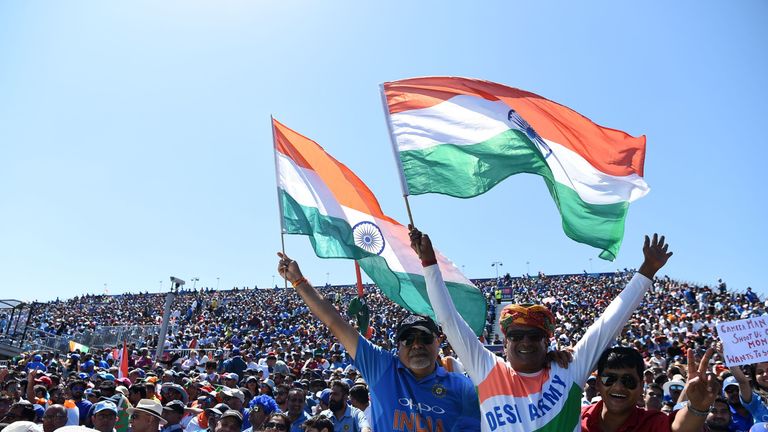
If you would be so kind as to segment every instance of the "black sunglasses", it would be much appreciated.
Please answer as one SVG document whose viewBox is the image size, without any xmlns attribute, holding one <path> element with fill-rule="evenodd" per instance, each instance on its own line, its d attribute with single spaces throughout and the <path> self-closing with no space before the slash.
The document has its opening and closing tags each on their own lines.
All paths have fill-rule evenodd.
<svg viewBox="0 0 768 432">
<path fill-rule="evenodd" d="M 506 338 L 514 342 L 519 342 L 526 338 L 532 342 L 539 342 L 546 337 L 546 333 L 541 330 L 512 330 L 506 333 Z"/>
<path fill-rule="evenodd" d="M 288 430 L 288 426 L 284 424 L 271 422 L 269 422 L 265 424 L 265 428 L 270 429 L 270 428 L 274 429 L 283 430 L 283 431 Z"/>
<path fill-rule="evenodd" d="M 616 383 L 618 380 L 626 388 L 630 390 L 636 389 L 638 385 L 638 381 L 633 375 L 626 374 L 619 376 L 615 374 L 609 373 L 603 373 L 600 377 L 601 382 L 604 386 L 609 387 Z"/>
<path fill-rule="evenodd" d="M 405 346 L 409 347 L 418 339 L 421 343 L 425 345 L 429 345 L 433 343 L 435 339 L 435 335 L 421 332 L 412 332 L 401 336 L 400 340 Z"/>
</svg>

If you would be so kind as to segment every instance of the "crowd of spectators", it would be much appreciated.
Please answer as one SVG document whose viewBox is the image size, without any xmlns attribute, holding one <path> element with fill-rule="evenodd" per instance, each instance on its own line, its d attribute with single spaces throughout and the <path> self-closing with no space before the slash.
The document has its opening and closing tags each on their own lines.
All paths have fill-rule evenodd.
<svg viewBox="0 0 768 432">
<path fill-rule="evenodd" d="M 129 375 L 120 378 L 118 357 L 121 345 L 72 352 L 32 351 L 12 360 L 9 368 L 1 370 L 0 422 L 28 421 L 41 424 L 44 432 L 53 432 L 53 425 L 86 425 L 105 432 L 129 430 L 129 412 L 154 416 L 165 429 L 175 425 L 189 432 L 208 429 L 281 430 L 283 424 L 290 426 L 300 411 L 310 417 L 326 410 L 334 388 L 364 413 L 367 408 L 368 389 L 343 347 L 309 311 L 297 294 L 290 289 L 181 290 L 172 304 L 171 329 L 165 342 L 163 357 L 157 362 L 151 358 L 158 342 L 156 334 L 127 341 Z M 616 343 L 634 348 L 645 358 L 644 392 L 637 404 L 671 413 L 686 380 L 688 350 L 694 351 L 697 362 L 716 341 L 715 323 L 766 314 L 766 305 L 749 289 L 745 294 L 726 290 L 725 282 L 713 287 L 685 283 L 664 277 L 657 280 L 620 335 Z M 633 271 L 622 271 L 610 274 L 540 275 L 474 281 L 488 300 L 488 326 L 482 338 L 488 344 L 502 343 L 494 332 L 497 299 L 503 290 L 506 301 L 547 304 L 559 322 L 551 342 L 552 349 L 563 349 L 580 339 L 585 330 L 629 281 Z M 55 334 L 77 342 L 82 335 L 112 326 L 158 326 L 162 321 L 165 294 L 142 293 L 117 295 L 88 295 L 37 305 L 30 323 L 42 334 Z M 370 310 L 371 340 L 386 351 L 395 349 L 394 329 L 406 311 L 383 296 L 374 285 L 365 286 L 365 300 Z M 344 313 L 351 299 L 357 295 L 355 286 L 326 286 L 318 289 Z M 591 404 L 599 398 L 592 378 L 585 383 L 584 404 Z M 724 380 L 731 373 L 716 353 L 711 366 Z M 741 407 L 737 398 L 724 400 L 734 415 L 738 417 Z M 753 368 L 747 379 L 758 389 Z M 444 343 L 443 355 L 453 356 L 450 346 Z M 767 393 L 763 391 L 756 394 L 759 402 Z M 158 401 L 160 408 L 149 404 L 149 400 Z M 105 424 L 98 416 L 111 417 Z M 326 424 L 319 419 L 309 424 Z"/>
</svg>

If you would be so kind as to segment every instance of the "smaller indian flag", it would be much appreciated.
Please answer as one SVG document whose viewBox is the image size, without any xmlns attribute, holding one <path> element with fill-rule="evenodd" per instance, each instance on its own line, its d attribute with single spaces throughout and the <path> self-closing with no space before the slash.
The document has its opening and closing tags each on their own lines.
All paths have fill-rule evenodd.
<svg viewBox="0 0 768 432">
<path fill-rule="evenodd" d="M 82 353 L 88 353 L 90 348 L 86 346 L 81 344 L 74 341 L 69 341 L 69 351 L 72 352 L 78 350 Z"/>
<path fill-rule="evenodd" d="M 118 378 L 128 377 L 129 367 L 129 355 L 126 341 L 124 340 L 122 349 L 120 351 L 118 358 L 119 369 L 118 370 Z"/>
<path fill-rule="evenodd" d="M 278 197 L 283 232 L 287 234 L 302 234 L 308 236 L 317 256 L 323 258 L 347 258 L 357 260 L 360 266 L 377 285 L 387 297 L 414 313 L 435 316 L 428 298 L 421 262 L 411 248 L 407 228 L 383 213 L 376 198 L 366 185 L 348 168 L 328 154 L 318 144 L 272 119 L 273 128 Z M 436 251 L 439 265 L 454 303 L 465 320 L 478 335 L 482 333 L 486 316 L 486 302 L 480 291 L 446 258 Z"/>
<path fill-rule="evenodd" d="M 650 190 L 643 177 L 646 137 L 633 137 L 621 131 L 600 126 L 571 109 L 532 93 L 487 81 L 456 77 L 425 77 L 389 82 L 382 85 L 386 113 L 395 151 L 399 158 L 404 194 L 439 193 L 461 198 L 470 198 L 486 192 L 511 175 L 522 173 L 538 174 L 543 178 L 560 212 L 565 233 L 574 240 L 602 249 L 601 259 L 615 260 L 623 237 L 625 220 L 629 203 L 646 195 Z"/>
</svg>

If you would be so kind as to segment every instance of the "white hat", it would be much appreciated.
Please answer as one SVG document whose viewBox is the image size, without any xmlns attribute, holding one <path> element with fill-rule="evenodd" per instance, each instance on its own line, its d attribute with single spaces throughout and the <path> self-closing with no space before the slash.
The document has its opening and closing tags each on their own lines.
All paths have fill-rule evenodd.
<svg viewBox="0 0 768 432">
<path fill-rule="evenodd" d="M 240 400 L 240 402 L 244 402 L 245 401 L 245 397 L 243 393 L 243 392 L 238 389 L 227 388 L 225 387 L 222 391 L 221 393 L 226 396 L 228 397 L 232 397 L 236 398 Z"/>
<path fill-rule="evenodd" d="M 136 407 L 127 409 L 128 414 L 131 415 L 137 411 L 149 414 L 159 419 L 162 426 L 168 422 L 162 417 L 163 407 L 160 402 L 153 399 L 141 399 L 138 403 Z"/>
<path fill-rule="evenodd" d="M 41 426 L 29 421 L 15 421 L 7 426 L 4 430 L 8 430 L 10 432 L 42 432 L 42 428 Z"/>
<path fill-rule="evenodd" d="M 685 380 L 683 376 L 678 374 L 674 375 L 672 380 L 667 382 L 663 384 L 663 390 L 665 395 L 670 395 L 670 390 L 671 386 L 676 385 L 683 387 L 685 386 Z"/>
</svg>

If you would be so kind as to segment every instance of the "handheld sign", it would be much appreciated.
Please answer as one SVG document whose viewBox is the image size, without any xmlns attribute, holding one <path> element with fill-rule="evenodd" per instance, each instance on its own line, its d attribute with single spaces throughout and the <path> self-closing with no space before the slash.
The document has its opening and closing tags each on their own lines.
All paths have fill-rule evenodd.
<svg viewBox="0 0 768 432">
<path fill-rule="evenodd" d="M 738 365 L 751 364 L 768 361 L 768 316 L 764 316 L 734 321 L 720 323 L 716 326 L 719 338 L 723 345 L 723 351 L 726 365 L 730 367 Z"/>
</svg>

